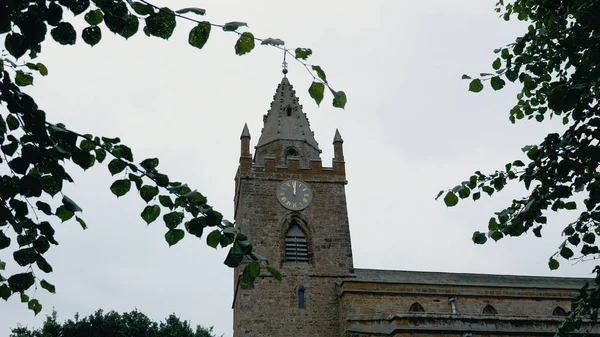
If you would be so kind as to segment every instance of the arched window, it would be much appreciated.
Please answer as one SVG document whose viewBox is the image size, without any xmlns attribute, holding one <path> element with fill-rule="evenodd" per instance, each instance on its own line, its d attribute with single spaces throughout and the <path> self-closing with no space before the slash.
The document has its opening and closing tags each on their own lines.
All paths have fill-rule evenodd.
<svg viewBox="0 0 600 337">
<path fill-rule="evenodd" d="M 553 310 L 552 315 L 555 316 L 566 316 L 567 314 L 567 313 L 562 307 L 558 306 Z"/>
<path fill-rule="evenodd" d="M 412 304 L 409 309 L 409 312 L 424 312 L 424 308 L 417 302 L 416 302 Z"/>
<path fill-rule="evenodd" d="M 496 309 L 492 306 L 490 305 L 486 305 L 483 310 L 482 313 L 485 315 L 496 315 L 497 313 Z"/>
<path fill-rule="evenodd" d="M 286 233 L 285 238 L 285 261 L 308 262 L 308 251 L 306 235 L 298 225 L 295 223 L 290 226 L 290 227 Z"/>
<path fill-rule="evenodd" d="M 300 288 L 297 293 L 298 295 L 298 308 L 303 309 L 305 308 L 305 290 L 302 288 Z"/>
<path fill-rule="evenodd" d="M 288 105 L 285 109 L 286 111 L 287 116 L 291 116 L 292 114 L 292 110 L 293 110 L 291 106 Z"/>
</svg>

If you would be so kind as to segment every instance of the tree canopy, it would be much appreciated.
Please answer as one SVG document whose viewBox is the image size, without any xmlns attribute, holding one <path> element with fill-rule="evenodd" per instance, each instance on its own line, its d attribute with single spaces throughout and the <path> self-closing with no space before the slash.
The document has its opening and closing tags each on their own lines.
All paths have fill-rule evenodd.
<svg viewBox="0 0 600 337">
<path fill-rule="evenodd" d="M 578 211 L 579 215 L 576 221 L 565 225 L 563 232 L 565 239 L 556 252 L 549 258 L 548 267 L 553 270 L 559 268 L 559 260 L 584 261 L 598 258 L 600 251 L 596 240 L 600 232 L 600 175 L 598 168 L 600 161 L 600 112 L 598 104 L 600 69 L 600 1 L 592 0 L 558 1 L 532 0 L 499 1 L 495 9 L 505 21 L 515 19 L 529 23 L 527 31 L 512 43 L 494 51 L 499 55 L 492 63 L 493 72 L 481 73 L 476 79 L 466 74 L 462 77 L 469 80 L 469 90 L 476 93 L 482 91 L 486 85 L 495 90 L 502 90 L 508 81 L 518 84 L 520 88 L 516 103 L 508 115 L 511 123 L 526 119 L 540 122 L 559 117 L 566 128 L 563 133 L 550 133 L 538 144 L 523 146 L 528 161 L 515 160 L 506 164 L 503 169 L 487 174 L 477 171 L 465 181 L 448 191 L 442 191 L 438 194 L 450 208 L 463 199 L 472 198 L 475 202 L 484 194 L 491 195 L 502 190 L 507 184 L 519 181 L 528 191 L 527 195 L 516 200 L 490 218 L 487 230 L 473 233 L 473 242 L 483 244 L 490 238 L 496 241 L 508 236 L 518 236 L 530 232 L 540 238 L 549 211 Z M 584 318 L 597 319 L 600 302 L 600 265 L 592 268 L 596 275 L 595 282 L 585 287 L 574 301 L 570 313 L 560 328 L 560 334 L 580 327 Z"/>
<path fill-rule="evenodd" d="M 164 322 L 154 322 L 144 314 L 136 310 L 122 314 L 112 311 L 105 313 L 101 310 L 97 310 L 94 314 L 81 318 L 76 314 L 73 318 L 60 323 L 57 318 L 57 314 L 54 310 L 52 315 L 48 316 L 42 327 L 36 329 L 25 327 L 12 328 L 10 337 L 77 337 L 81 336 L 98 337 L 116 337 L 120 336 L 135 337 L 215 337 L 212 327 L 208 328 L 201 326 L 191 327 L 188 321 L 183 321 L 174 314 L 169 315 Z"/>
<path fill-rule="evenodd" d="M 254 251 L 248 238 L 236 230 L 234 224 L 224 219 L 222 214 L 209 205 L 205 196 L 181 182 L 175 181 L 159 169 L 159 158 L 149 158 L 139 161 L 134 160 L 133 151 L 117 137 L 103 137 L 70 129 L 64 124 L 51 119 L 22 88 L 32 85 L 35 73 L 46 77 L 50 70 L 40 61 L 42 46 L 48 35 L 61 45 L 74 45 L 79 39 L 92 47 L 102 41 L 103 33 L 109 31 L 126 39 L 142 31 L 148 36 L 169 39 L 180 20 L 191 21 L 196 25 L 189 31 L 188 45 L 202 49 L 215 28 L 238 36 L 233 49 L 238 56 L 252 51 L 257 43 L 275 48 L 302 64 L 313 79 L 308 92 L 318 105 L 323 101 L 326 87 L 332 97 L 332 106 L 344 109 L 347 100 L 344 91 L 333 90 L 321 66 L 308 64 L 306 60 L 313 54 L 310 48 L 287 48 L 283 40 L 276 38 L 258 38 L 248 31 L 246 22 L 235 21 L 219 24 L 197 19 L 207 14 L 202 8 L 185 8 L 178 10 L 156 6 L 146 1 L 118 0 L 43 0 L 35 1 L 13 0 L 0 3 L 0 34 L 4 39 L 4 51 L 0 59 L 0 103 L 4 108 L 0 115 L 0 163 L 4 171 L 0 178 L 0 249 L 3 253 L 0 257 L 0 297 L 6 300 L 14 294 L 19 294 L 21 301 L 37 314 L 42 307 L 38 300 L 29 296 L 28 291 L 39 286 L 54 294 L 55 286 L 42 274 L 52 272 L 53 268 L 44 256 L 52 245 L 57 245 L 54 226 L 56 222 L 77 221 L 84 230 L 88 227 L 81 215 L 82 207 L 74 200 L 63 193 L 63 185 L 74 182 L 65 165 L 72 163 L 86 170 L 98 163 L 106 162 L 110 174 L 119 176 L 108 188 L 117 197 L 121 197 L 135 189 L 147 206 L 141 210 L 140 216 L 148 225 L 161 217 L 166 227 L 165 239 L 170 246 L 179 242 L 187 233 L 197 237 L 205 237 L 207 245 L 213 247 L 229 247 L 229 253 L 224 262 L 228 267 L 236 267 L 246 258 L 248 262 L 243 269 L 242 282 L 251 283 L 260 275 L 262 267 L 278 280 L 282 276 L 261 256 Z M 75 16 L 83 16 L 88 26 L 78 32 L 69 20 L 68 10 Z M 9 250 L 20 272 L 3 276 L 8 261 L 7 254 Z M 61 201 L 53 203 L 55 196 Z"/>
</svg>

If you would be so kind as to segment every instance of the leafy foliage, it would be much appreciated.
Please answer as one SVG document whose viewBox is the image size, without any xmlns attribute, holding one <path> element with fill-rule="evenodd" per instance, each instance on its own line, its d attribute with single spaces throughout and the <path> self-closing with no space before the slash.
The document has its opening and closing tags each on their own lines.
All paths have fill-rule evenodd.
<svg viewBox="0 0 600 337">
<path fill-rule="evenodd" d="M 188 321 L 183 321 L 174 314 L 169 315 L 164 322 L 155 322 L 137 310 L 122 314 L 112 311 L 105 313 L 101 309 L 87 317 L 81 318 L 76 314 L 73 320 L 69 319 L 62 323 L 58 322 L 56 310 L 48 317 L 40 329 L 32 329 L 24 327 L 12 328 L 10 337 L 70 337 L 87 336 L 91 335 L 101 337 L 118 336 L 139 337 L 216 337 L 212 327 L 208 328 L 198 325 L 194 330 Z"/>
<path fill-rule="evenodd" d="M 333 106 L 343 108 L 347 102 L 345 92 L 332 90 L 321 67 L 308 65 L 304 62 L 313 52 L 309 49 L 297 48 L 293 55 L 279 38 L 258 39 L 248 31 L 237 31 L 249 27 L 245 22 L 234 21 L 221 25 L 192 18 L 207 14 L 203 8 L 188 8 L 175 10 L 165 7 L 160 8 L 146 1 L 102 0 L 34 1 L 0 1 L 0 34 L 4 39 L 5 52 L 0 55 L 0 105 L 5 107 L 0 114 L 0 163 L 5 169 L 0 178 L 0 271 L 5 271 L 7 251 L 11 250 L 14 263 L 24 269 L 12 275 L 0 275 L 0 297 L 6 300 L 18 292 L 21 299 L 37 315 L 43 306 L 27 293 L 39 286 L 54 294 L 55 286 L 39 274 L 52 272 L 53 268 L 44 256 L 52 246 L 57 245 L 53 223 L 75 220 L 84 230 L 88 227 L 81 215 L 82 207 L 62 192 L 64 184 L 74 182 L 64 165 L 69 161 L 85 170 L 108 159 L 108 170 L 115 178 L 109 189 L 118 198 L 135 191 L 146 204 L 140 215 L 147 224 L 155 222 L 161 214 L 166 227 L 165 240 L 170 247 L 185 238 L 186 232 L 200 239 L 206 227 L 213 227 L 206 239 L 209 247 L 229 247 L 229 253 L 224 263 L 232 268 L 243 264 L 243 282 L 251 283 L 260 276 L 262 267 L 276 279 L 282 279 L 278 271 L 268 266 L 268 261 L 253 251 L 249 240 L 207 203 L 205 196 L 159 171 L 159 160 L 151 157 L 136 163 L 132 150 L 116 138 L 103 137 L 71 130 L 61 123 L 51 122 L 47 115 L 22 88 L 33 84 L 35 71 L 43 76 L 48 75 L 48 68 L 42 63 L 32 61 L 37 58 L 48 35 L 61 45 L 76 45 L 79 35 L 83 43 L 93 46 L 100 43 L 106 30 L 127 39 L 142 31 L 147 35 L 165 39 L 170 38 L 180 18 L 197 24 L 189 32 L 189 45 L 202 49 L 210 37 L 213 26 L 238 35 L 234 51 L 239 55 L 247 54 L 255 48 L 255 41 L 282 50 L 302 64 L 315 80 L 308 91 L 318 104 L 323 100 L 325 85 L 333 95 Z M 78 32 L 68 20 L 67 10 L 75 16 L 82 16 L 88 26 Z M 60 194 L 60 202 L 52 198 Z"/>
<path fill-rule="evenodd" d="M 508 236 L 519 236 L 531 230 L 535 236 L 541 237 L 547 211 L 578 210 L 579 215 L 576 221 L 566 225 L 563 231 L 565 239 L 548 263 L 550 270 L 559 268 L 559 258 L 572 261 L 594 260 L 600 257 L 596 236 L 600 235 L 600 110 L 598 105 L 600 64 L 600 1 L 579 0 L 567 1 L 523 0 L 507 1 L 499 0 L 496 10 L 505 21 L 515 18 L 529 23 L 527 32 L 505 47 L 494 50 L 499 55 L 492 63 L 493 73 L 482 73 L 479 78 L 472 79 L 466 74 L 462 78 L 470 80 L 469 91 L 481 92 L 488 81 L 493 90 L 502 90 L 507 81 L 518 84 L 521 89 L 514 107 L 510 110 L 509 119 L 512 123 L 527 118 L 540 122 L 554 117 L 562 119 L 566 130 L 561 134 L 550 132 L 540 144 L 524 146 L 522 150 L 528 159 L 528 163 L 518 160 L 507 163 L 503 169 L 490 174 L 484 174 L 479 171 L 448 192 L 443 202 L 450 207 L 458 203 L 457 192 L 461 198 L 470 194 L 476 202 L 482 193 L 491 195 L 502 190 L 509 182 L 520 181 L 528 191 L 527 196 L 517 199 L 490 219 L 487 233 L 474 232 L 473 241 L 479 244 L 485 243 L 488 237 L 496 241 Z M 583 289 L 573 303 L 571 311 L 558 331 L 561 335 L 580 328 L 585 316 L 596 321 L 600 304 L 600 266 L 596 266 L 593 271 L 596 275 L 594 282 Z"/>
</svg>

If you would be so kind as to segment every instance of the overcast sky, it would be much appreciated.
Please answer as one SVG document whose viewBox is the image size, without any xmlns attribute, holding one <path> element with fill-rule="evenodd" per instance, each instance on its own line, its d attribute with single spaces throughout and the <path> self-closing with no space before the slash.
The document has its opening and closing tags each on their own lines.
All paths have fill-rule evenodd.
<svg viewBox="0 0 600 337">
<path fill-rule="evenodd" d="M 492 198 L 485 196 L 476 204 L 469 200 L 450 210 L 434 198 L 440 189 L 451 188 L 478 170 L 488 172 L 503 168 L 506 162 L 522 159 L 521 146 L 540 142 L 545 133 L 563 129 L 559 123 L 522 122 L 511 126 L 507 113 L 515 102 L 515 87 L 494 93 L 488 88 L 479 94 L 469 93 L 461 75 L 490 71 L 495 49 L 513 41 L 526 27 L 522 24 L 498 20 L 493 1 L 458 0 L 422 1 L 275 1 L 198 1 L 168 1 L 171 8 L 195 6 L 208 9 L 206 18 L 213 22 L 246 21 L 255 36 L 283 38 L 288 47 L 309 47 L 315 52 L 309 61 L 323 67 L 333 87 L 348 94 L 346 110 L 332 108 L 328 95 L 319 109 L 306 93 L 312 79 L 300 65 L 290 61 L 289 79 L 295 88 L 320 145 L 324 165 L 331 165 L 333 136 L 337 127 L 343 137 L 348 183 L 346 188 L 355 267 L 364 268 L 531 275 L 587 276 L 593 265 L 563 263 L 559 271 L 550 272 L 546 263 L 561 242 L 560 231 L 576 214 L 551 215 L 541 240 L 530 236 L 477 246 L 470 241 L 473 230 L 486 230 L 489 217 L 525 192 L 521 187 L 511 186 Z M 281 79 L 282 52 L 263 46 L 242 57 L 234 54 L 235 35 L 214 29 L 203 51 L 187 45 L 187 33 L 192 25 L 178 20 L 176 32 L 168 42 L 140 34 L 126 41 L 103 28 L 104 40 L 92 49 L 81 41 L 74 47 L 59 46 L 48 36 L 39 60 L 48 66 L 50 74 L 28 89 L 51 121 L 61 122 L 80 132 L 119 138 L 133 149 L 136 161 L 159 156 L 161 169 L 173 179 L 186 182 L 207 196 L 210 203 L 230 220 L 233 216 L 234 177 L 239 157 L 239 135 L 247 122 L 255 145 L 262 126 L 262 118 Z M 207 248 L 204 241 L 189 236 L 171 249 L 163 239 L 166 228 L 158 222 L 147 227 L 139 215 L 143 207 L 140 197 L 131 195 L 118 199 L 108 190 L 112 180 L 104 164 L 86 172 L 72 167 L 76 183 L 66 187 L 66 194 L 80 205 L 89 228 L 85 231 L 74 221 L 56 225 L 58 245 L 46 254 L 55 271 L 46 278 L 58 288 L 54 296 L 40 289 L 36 294 L 45 308 L 36 318 L 15 296 L 0 306 L 0 336 L 16 325 L 40 326 L 54 306 L 61 320 L 90 314 L 97 309 L 127 311 L 136 308 L 158 321 L 174 312 L 193 324 L 214 325 L 217 333 L 232 337 L 233 272 L 222 264 L 226 252 Z M 3 259 L 15 270 L 9 250 L 3 252 Z"/>
</svg>

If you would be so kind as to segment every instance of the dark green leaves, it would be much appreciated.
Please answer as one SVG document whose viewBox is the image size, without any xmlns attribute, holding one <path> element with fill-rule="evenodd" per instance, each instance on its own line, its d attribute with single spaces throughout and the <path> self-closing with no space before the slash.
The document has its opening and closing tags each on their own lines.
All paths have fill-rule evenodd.
<svg viewBox="0 0 600 337">
<path fill-rule="evenodd" d="M 24 55 L 28 48 L 28 45 L 22 35 L 17 33 L 11 33 L 6 35 L 5 42 L 5 47 L 8 52 L 17 59 L 23 55 Z"/>
<path fill-rule="evenodd" d="M 40 286 L 45 289 L 49 292 L 51 293 L 55 293 L 55 286 L 46 281 L 47 280 L 42 279 L 41 283 L 40 281 Z"/>
<path fill-rule="evenodd" d="M 176 11 L 176 13 L 180 14 L 193 13 L 199 15 L 204 15 L 206 12 L 206 10 L 201 8 L 191 7 L 187 8 L 184 8 Z"/>
<path fill-rule="evenodd" d="M 81 212 L 82 210 L 75 202 L 65 195 L 64 194 L 62 201 L 63 205 L 69 210 L 73 212 Z"/>
<path fill-rule="evenodd" d="M 33 83 L 33 77 L 32 75 L 28 73 L 24 73 L 23 71 L 19 70 L 16 71 L 15 79 L 15 83 L 19 86 L 25 86 L 32 85 Z"/>
<path fill-rule="evenodd" d="M 140 195 L 143 200 L 147 203 L 153 199 L 157 194 L 158 196 L 159 191 L 158 187 L 154 186 L 146 185 L 141 187 L 140 191 Z"/>
<path fill-rule="evenodd" d="M 14 115 L 11 114 L 7 116 L 6 121 L 6 125 L 8 126 L 9 130 L 13 131 L 19 128 L 20 126 L 20 124 L 18 120 Z M 18 146 L 18 143 L 16 142 L 12 142 L 17 146 Z M 11 154 L 15 152 L 14 151 L 10 151 L 13 152 L 9 154 L 9 155 L 13 155 Z"/>
<path fill-rule="evenodd" d="M 234 31 L 243 26 L 248 27 L 247 24 L 248 23 L 235 21 L 233 22 L 229 22 L 223 25 L 223 30 L 226 31 Z"/>
<path fill-rule="evenodd" d="M 221 237 L 221 232 L 218 230 L 213 230 L 207 237 L 207 245 L 213 248 L 217 248 L 217 247 L 219 244 Z"/>
<path fill-rule="evenodd" d="M 28 308 L 34 312 L 36 316 L 41 310 L 42 308 L 42 306 L 37 299 L 31 299 L 28 303 Z"/>
<path fill-rule="evenodd" d="M 469 85 L 469 91 L 471 91 L 477 93 L 483 90 L 483 85 L 480 79 L 475 79 L 471 81 Z"/>
<path fill-rule="evenodd" d="M 130 190 L 131 186 L 131 181 L 127 179 L 119 179 L 121 180 L 116 180 L 111 186 L 110 188 L 111 192 L 117 196 L 118 197 L 120 197 L 126 194 Z"/>
<path fill-rule="evenodd" d="M 101 38 L 102 38 L 101 29 L 97 26 L 91 26 L 83 29 L 82 34 L 82 38 L 87 45 L 93 46 L 100 42 Z"/>
<path fill-rule="evenodd" d="M 127 163 L 120 159 L 114 159 L 108 164 L 108 168 L 110 172 L 113 176 L 121 172 L 127 167 Z"/>
<path fill-rule="evenodd" d="M 484 244 L 487 240 L 485 233 L 482 233 L 478 231 L 475 231 L 472 237 L 472 241 L 476 244 Z"/>
<path fill-rule="evenodd" d="M 103 20 L 104 15 L 102 11 L 103 10 L 97 9 L 95 10 L 91 10 L 86 13 L 84 17 L 86 22 L 90 25 L 96 25 L 100 24 Z"/>
<path fill-rule="evenodd" d="M 296 48 L 295 51 L 295 57 L 298 59 L 306 60 L 311 54 L 312 56 L 312 50 L 307 48 Z"/>
<path fill-rule="evenodd" d="M 505 85 L 505 81 L 498 76 L 495 76 L 491 78 L 490 83 L 493 89 L 497 91 L 498 90 L 502 89 Z"/>
<path fill-rule="evenodd" d="M 179 229 L 171 229 L 165 234 L 165 238 L 170 247 L 174 245 L 181 240 L 185 236 L 185 232 L 183 230 Z"/>
<path fill-rule="evenodd" d="M 163 7 L 156 13 L 151 14 L 150 16 L 145 19 L 147 31 L 152 35 L 165 39 L 167 39 L 171 36 L 176 25 L 175 17 L 173 13 L 169 8 Z"/>
<path fill-rule="evenodd" d="M 57 208 L 55 215 L 64 222 L 70 219 L 74 216 L 74 212 L 68 209 L 63 205 L 62 205 Z"/>
<path fill-rule="evenodd" d="M 14 260 L 21 266 L 26 266 L 35 262 L 37 258 L 38 254 L 35 250 L 34 248 L 24 248 L 19 250 L 18 250 L 13 253 Z"/>
<path fill-rule="evenodd" d="M 63 45 L 71 45 L 75 44 L 76 40 L 76 34 L 75 30 L 71 24 L 66 22 L 60 22 L 57 26 L 50 31 L 52 38 L 59 43 Z"/>
<path fill-rule="evenodd" d="M 32 272 L 27 273 L 23 273 L 15 274 L 8 278 L 8 284 L 10 288 L 13 292 L 23 292 L 30 288 L 34 284 L 35 280 Z"/>
<path fill-rule="evenodd" d="M 160 214 L 161 211 L 160 206 L 156 205 L 151 205 L 153 206 L 146 206 L 142 212 L 141 215 L 142 219 L 148 224 L 149 224 L 156 220 Z"/>
<path fill-rule="evenodd" d="M 282 280 L 282 276 L 280 272 L 274 268 L 269 266 L 267 266 L 266 269 L 277 281 L 281 281 Z"/>
<path fill-rule="evenodd" d="M 10 247 L 11 240 L 9 237 L 4 234 L 4 232 L 0 231 L 0 249 L 3 249 L 8 247 L 9 245 Z"/>
<path fill-rule="evenodd" d="M 235 45 L 235 53 L 238 55 L 243 55 L 251 51 L 255 47 L 255 43 L 253 34 L 249 32 L 243 32 L 239 37 Z"/>
<path fill-rule="evenodd" d="M 450 191 L 449 191 L 444 198 L 444 204 L 445 202 L 446 206 L 451 207 L 455 206 L 458 202 L 459 200 L 455 193 Z"/>
<path fill-rule="evenodd" d="M 206 43 L 210 35 L 211 30 L 211 26 L 209 22 L 203 21 L 193 28 L 190 31 L 188 39 L 189 44 L 197 48 L 201 49 Z"/>
<path fill-rule="evenodd" d="M 311 86 L 310 86 L 308 91 L 311 98 L 313 98 L 317 104 L 317 105 L 321 105 L 320 104 L 323 99 L 324 95 L 325 86 L 323 83 L 319 82 L 312 82 Z"/>
<path fill-rule="evenodd" d="M 182 222 L 184 217 L 184 213 L 180 212 L 171 212 L 166 214 L 162 217 L 167 227 L 171 229 L 175 228 Z"/>
<path fill-rule="evenodd" d="M 133 9 L 136 13 L 140 15 L 145 16 L 155 13 L 155 11 L 153 7 L 149 5 L 139 2 L 133 2 L 131 5 Z"/>
</svg>

